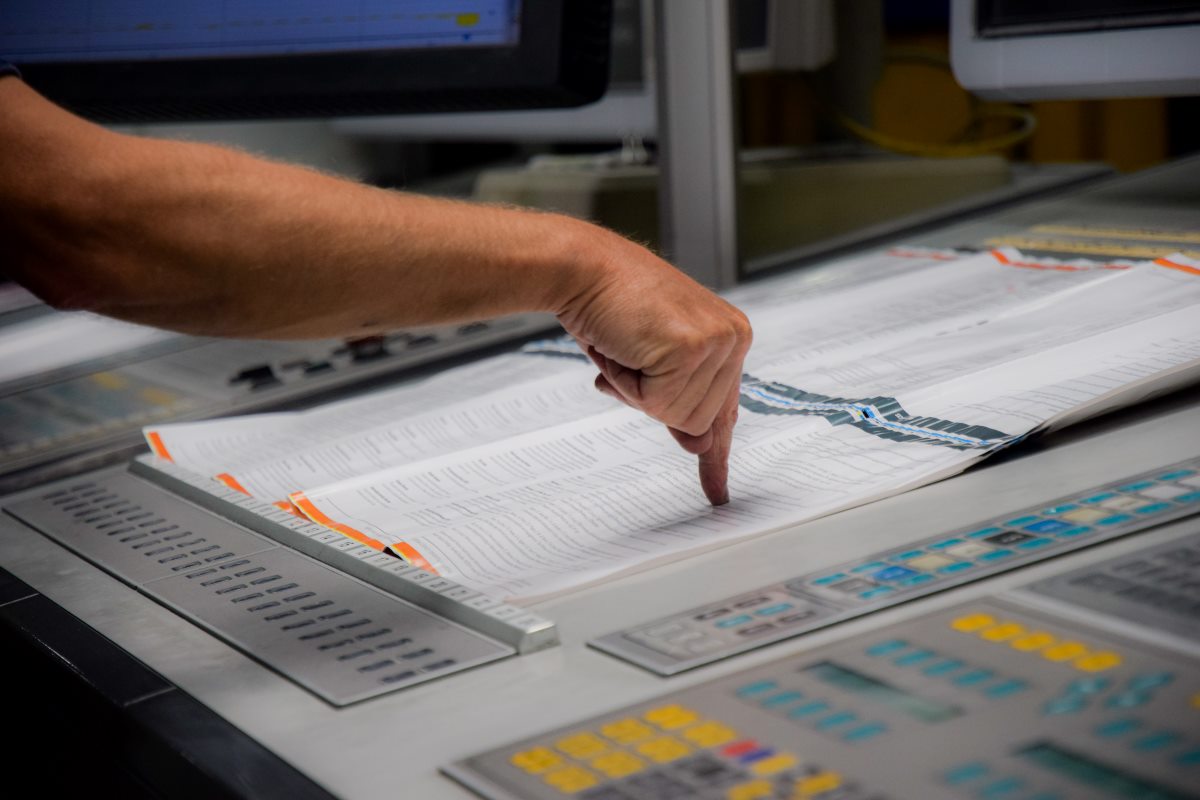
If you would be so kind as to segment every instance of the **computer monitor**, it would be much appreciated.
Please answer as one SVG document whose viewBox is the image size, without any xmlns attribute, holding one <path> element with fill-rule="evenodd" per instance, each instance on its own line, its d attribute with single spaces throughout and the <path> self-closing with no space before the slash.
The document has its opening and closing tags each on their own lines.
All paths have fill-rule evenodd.
<svg viewBox="0 0 1200 800">
<path fill-rule="evenodd" d="M 1040 100 L 1200 94 L 1200 0 L 951 0 L 951 55 L 955 76 L 964 87 L 987 99 Z"/>
<path fill-rule="evenodd" d="M 29 83 L 55 101 L 83 115 L 104 121 L 143 121 L 304 117 L 421 111 L 483 110 L 581 105 L 601 97 L 607 82 L 611 0 L 261 0 L 221 4 L 208 0 L 3 0 L 0 4 L 0 57 L 16 63 Z"/>
</svg>

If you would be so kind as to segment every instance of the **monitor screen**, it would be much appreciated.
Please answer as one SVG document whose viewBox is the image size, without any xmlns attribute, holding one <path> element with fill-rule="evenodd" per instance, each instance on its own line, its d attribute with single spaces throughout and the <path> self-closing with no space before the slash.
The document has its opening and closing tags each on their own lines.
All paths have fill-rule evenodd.
<svg viewBox="0 0 1200 800">
<path fill-rule="evenodd" d="M 606 82 L 611 0 L 248 0 L 237 4 L 202 0 L 4 0 L 0 5 L 0 56 L 18 64 L 29 83 L 64 105 L 92 117 L 110 120 L 235 118 L 562 106 L 584 104 L 601 96 Z"/>
</svg>

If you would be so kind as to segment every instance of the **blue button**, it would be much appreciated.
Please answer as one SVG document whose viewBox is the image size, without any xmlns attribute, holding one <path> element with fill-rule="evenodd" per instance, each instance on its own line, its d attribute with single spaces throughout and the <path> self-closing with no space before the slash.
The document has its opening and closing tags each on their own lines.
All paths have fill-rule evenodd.
<svg viewBox="0 0 1200 800">
<path fill-rule="evenodd" d="M 737 689 L 735 693 L 741 697 L 751 697 L 755 695 L 764 693 L 778 688 L 778 684 L 774 681 L 768 680 L 762 680 L 745 685 Z"/>
<path fill-rule="evenodd" d="M 943 775 L 943 780 L 950 785 L 956 785 L 972 781 L 987 774 L 989 772 L 987 765 L 981 762 L 971 762 L 954 767 L 946 771 Z"/>
<path fill-rule="evenodd" d="M 1132 516 L 1128 514 L 1117 514 L 1097 521 L 1095 524 L 1099 525 L 1110 526 L 1122 523 L 1132 519 Z"/>
<path fill-rule="evenodd" d="M 1155 485 L 1155 481 L 1142 481 L 1119 487 L 1117 488 L 1121 491 L 1128 492 L 1137 492 Z"/>
<path fill-rule="evenodd" d="M 882 586 L 860 593 L 859 597 L 862 599 L 873 599 L 893 592 L 892 587 Z"/>
<path fill-rule="evenodd" d="M 1055 540 L 1045 537 L 1041 537 L 1021 542 L 1016 546 L 1020 549 L 1036 549 L 1052 543 Z"/>
<path fill-rule="evenodd" d="M 1132 708 L 1139 707 L 1147 703 L 1151 698 L 1150 694 L 1143 692 L 1126 691 L 1110 697 L 1107 701 L 1106 706 L 1110 708 Z"/>
<path fill-rule="evenodd" d="M 1169 684 L 1173 681 L 1174 677 L 1173 673 L 1167 672 L 1157 672 L 1155 673 L 1145 673 L 1133 676 L 1128 682 L 1128 685 L 1131 690 L 1141 690 L 1150 689 Z"/>
<path fill-rule="evenodd" d="M 1095 735 L 1106 738 L 1116 738 L 1137 729 L 1141 726 L 1140 720 L 1133 718 L 1122 718 L 1099 725 L 1095 730 Z"/>
<path fill-rule="evenodd" d="M 803 699 L 803 694 L 798 691 L 785 691 L 766 697 L 760 701 L 761 706 L 765 708 L 777 708 L 797 701 Z"/>
<path fill-rule="evenodd" d="M 777 752 L 772 748 L 765 747 L 750 751 L 738 757 L 739 764 L 750 764 L 768 758 Z"/>
<path fill-rule="evenodd" d="M 1068 685 L 1067 691 L 1080 694 L 1095 694 L 1103 691 L 1109 687 L 1112 683 L 1111 679 L 1104 677 L 1090 677 L 1076 679 Z"/>
<path fill-rule="evenodd" d="M 838 581 L 847 577 L 845 573 L 836 573 L 814 579 L 810 582 L 815 585 L 826 585 Z"/>
<path fill-rule="evenodd" d="M 965 687 L 973 686 L 985 681 L 990 680 L 995 677 L 995 673 L 989 670 L 984 669 L 980 669 L 969 672 L 954 679 L 954 684 Z"/>
<path fill-rule="evenodd" d="M 997 527 L 988 527 L 976 531 L 964 534 L 968 538 L 981 538 L 1001 531 L 1001 529 Z"/>
<path fill-rule="evenodd" d="M 936 655 L 933 651 L 927 650 L 917 650 L 896 657 L 893 661 L 895 665 L 903 667 L 911 666 L 926 661 Z"/>
<path fill-rule="evenodd" d="M 715 627 L 724 629 L 733 627 L 753 621 L 753 618 L 749 615 L 744 614 L 738 616 L 724 619 L 716 622 Z"/>
<path fill-rule="evenodd" d="M 1021 779 L 1014 777 L 1003 778 L 983 787 L 979 792 L 979 796 L 985 800 L 997 800 L 1000 798 L 1008 797 L 1025 786 L 1025 782 Z"/>
<path fill-rule="evenodd" d="M 1055 506 L 1044 510 L 1043 513 L 1047 515 L 1053 515 L 1065 513 L 1077 509 L 1079 505 L 1072 503 Z"/>
<path fill-rule="evenodd" d="M 900 566 L 892 566 L 875 573 L 871 576 L 877 580 L 890 581 L 898 580 L 920 574 L 915 570 Z"/>
<path fill-rule="evenodd" d="M 934 580 L 934 576 L 927 574 L 918 574 L 902 580 L 898 582 L 898 585 L 906 587 L 918 585 Z"/>
<path fill-rule="evenodd" d="M 1134 741 L 1132 744 L 1133 749 L 1142 752 L 1155 752 L 1175 744 L 1182 740 L 1182 736 L 1177 733 L 1169 731 L 1160 731 L 1162 732 L 1153 733 Z"/>
<path fill-rule="evenodd" d="M 1184 752 L 1176 756 L 1173 760 L 1176 763 L 1185 766 L 1192 766 L 1200 764 L 1200 746 Z"/>
<path fill-rule="evenodd" d="M 1053 699 L 1047 702 L 1043 708 L 1043 713 L 1047 715 L 1056 715 L 1076 713 L 1084 709 L 1088 705 L 1085 696 L 1074 694 Z"/>
<path fill-rule="evenodd" d="M 957 660 L 949 659 L 930 666 L 923 670 L 924 674 L 933 677 L 940 677 L 956 671 L 965 666 L 964 662 Z"/>
<path fill-rule="evenodd" d="M 1016 679 L 1012 679 L 1004 682 L 999 683 L 987 688 L 984 692 L 986 696 L 994 699 L 998 699 L 1010 696 L 1028 688 L 1028 683 L 1024 681 Z"/>
<path fill-rule="evenodd" d="M 1181 478 L 1196 474 L 1196 470 L 1187 469 L 1174 471 L 1158 476 L 1158 479 L 1164 481 L 1170 481 L 1177 480 Z"/>
<path fill-rule="evenodd" d="M 852 569 L 851 572 L 856 574 L 873 570 L 884 568 L 888 566 L 885 562 L 877 561 L 861 565 Z"/>
<path fill-rule="evenodd" d="M 815 701 L 797 707 L 788 712 L 787 716 L 794 718 L 798 718 L 805 717 L 820 713 L 830 709 L 831 707 L 828 703 L 820 701 Z"/>
<path fill-rule="evenodd" d="M 1040 521 L 1024 527 L 1024 531 L 1040 534 L 1051 534 L 1060 532 L 1071 528 L 1072 524 L 1055 519 L 1044 519 Z"/>
<path fill-rule="evenodd" d="M 790 603 L 781 603 L 757 610 L 755 614 L 759 616 L 767 616 L 776 615 L 792 609 L 796 606 Z"/>
<path fill-rule="evenodd" d="M 1074 537 L 1086 534 L 1092 531 L 1092 528 L 1085 526 L 1077 526 L 1069 530 L 1063 531 L 1057 535 L 1061 538 L 1067 538 Z"/>
<path fill-rule="evenodd" d="M 963 540 L 959 538 L 951 538 L 927 545 L 927 548 L 931 550 L 942 550 L 962 542 Z"/>
<path fill-rule="evenodd" d="M 901 639 L 893 639 L 874 644 L 865 649 L 867 655 L 874 657 L 886 656 L 904 649 L 908 648 L 908 642 Z"/>
<path fill-rule="evenodd" d="M 818 730 L 827 730 L 858 720 L 857 715 L 848 711 L 842 711 L 830 715 L 816 722 L 815 727 Z"/>
<path fill-rule="evenodd" d="M 904 561 L 924 555 L 924 549 L 917 549 L 903 552 L 890 557 L 894 561 Z"/>
<path fill-rule="evenodd" d="M 1026 515 L 1008 521 L 1004 523 L 1007 527 L 1019 528 L 1037 521 L 1039 517 L 1035 515 Z"/>
<path fill-rule="evenodd" d="M 847 742 L 854 742 L 867 740 L 888 731 L 886 724 L 878 722 L 874 722 L 853 729 L 845 733 L 841 738 Z"/>
<path fill-rule="evenodd" d="M 1162 512 L 1171 508 L 1171 504 L 1163 502 L 1159 502 L 1137 508 L 1135 511 L 1139 514 L 1148 515 Z"/>
<path fill-rule="evenodd" d="M 1081 502 L 1091 504 L 1098 503 L 1116 496 L 1116 493 L 1112 492 L 1104 492 L 1081 500 Z"/>
<path fill-rule="evenodd" d="M 938 572 L 944 574 L 949 574 L 972 568 L 973 564 L 966 562 L 958 562 L 953 564 L 947 565 L 938 569 Z"/>
<path fill-rule="evenodd" d="M 1181 495 L 1175 498 L 1175 502 L 1180 503 L 1191 503 L 1200 500 L 1200 491 L 1199 491 Z"/>
<path fill-rule="evenodd" d="M 977 560 L 983 562 L 988 562 L 1005 558 L 1014 554 L 1011 549 L 999 549 L 979 556 Z"/>
</svg>

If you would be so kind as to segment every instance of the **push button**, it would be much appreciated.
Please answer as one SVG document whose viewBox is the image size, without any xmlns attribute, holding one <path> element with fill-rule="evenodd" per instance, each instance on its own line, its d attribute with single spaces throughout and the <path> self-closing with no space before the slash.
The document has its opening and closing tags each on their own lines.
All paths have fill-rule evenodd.
<svg viewBox="0 0 1200 800">
<path fill-rule="evenodd" d="M 614 779 L 621 778 L 638 772 L 645 768 L 646 763 L 626 751 L 617 750 L 592 760 L 590 766 L 607 777 Z"/>
<path fill-rule="evenodd" d="M 510 759 L 510 764 L 529 774 L 540 774 L 563 763 L 563 758 L 559 755 L 546 747 L 541 747 L 516 753 Z"/>
<path fill-rule="evenodd" d="M 564 793 L 575 793 L 596 785 L 599 781 L 598 777 L 588 770 L 576 765 L 572 765 L 546 774 L 543 779 L 548 784 L 558 789 Z"/>
<path fill-rule="evenodd" d="M 1073 662 L 1073 666 L 1083 671 L 1090 672 L 1100 672 L 1118 666 L 1123 662 L 1120 655 L 1114 652 L 1106 651 L 1100 651 L 1080 658 Z"/>
<path fill-rule="evenodd" d="M 987 614 L 980 613 L 959 617 L 951 622 L 951 627 L 957 631 L 969 633 L 994 625 L 996 621 L 993 617 Z"/>
</svg>

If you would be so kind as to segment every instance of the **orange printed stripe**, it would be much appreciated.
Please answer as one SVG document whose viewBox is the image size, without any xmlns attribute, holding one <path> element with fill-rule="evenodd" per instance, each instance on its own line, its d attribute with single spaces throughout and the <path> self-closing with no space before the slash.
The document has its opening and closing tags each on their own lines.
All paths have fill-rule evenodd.
<svg viewBox="0 0 1200 800">
<path fill-rule="evenodd" d="M 1190 274 L 1195 275 L 1200 275 L 1200 269 L 1194 267 L 1173 262 L 1165 258 L 1160 258 L 1155 260 L 1155 264 Z"/>
<path fill-rule="evenodd" d="M 296 492 L 289 496 L 291 502 L 305 514 L 311 520 L 341 533 L 371 548 L 381 551 L 385 549 L 384 545 L 376 540 L 349 526 L 331 519 L 317 508 L 306 496 L 303 492 Z"/>
<path fill-rule="evenodd" d="M 1002 251 L 992 249 L 991 254 L 999 263 L 1009 266 L 1025 268 L 1060 271 L 1085 271 L 1094 269 L 1125 270 L 1130 269 L 1129 265 L 1115 264 L 1099 264 L 1091 266 L 1060 264 L 1051 264 L 1027 261 L 1011 261 Z"/>
<path fill-rule="evenodd" d="M 215 476 L 215 479 L 219 481 L 228 487 L 245 495 L 250 496 L 250 492 L 243 487 L 233 476 L 227 473 L 221 473 Z"/>
<path fill-rule="evenodd" d="M 293 504 L 287 501 L 275 501 L 272 505 L 284 511 L 305 520 L 304 514 Z"/>
<path fill-rule="evenodd" d="M 434 574 L 439 574 L 435 568 L 414 548 L 409 544 L 405 542 L 396 542 L 389 546 L 409 563 L 421 569 Z"/>
<path fill-rule="evenodd" d="M 174 461 L 169 453 L 158 432 L 150 432 L 145 435 L 152 450 L 157 456 L 168 461 Z"/>
</svg>

